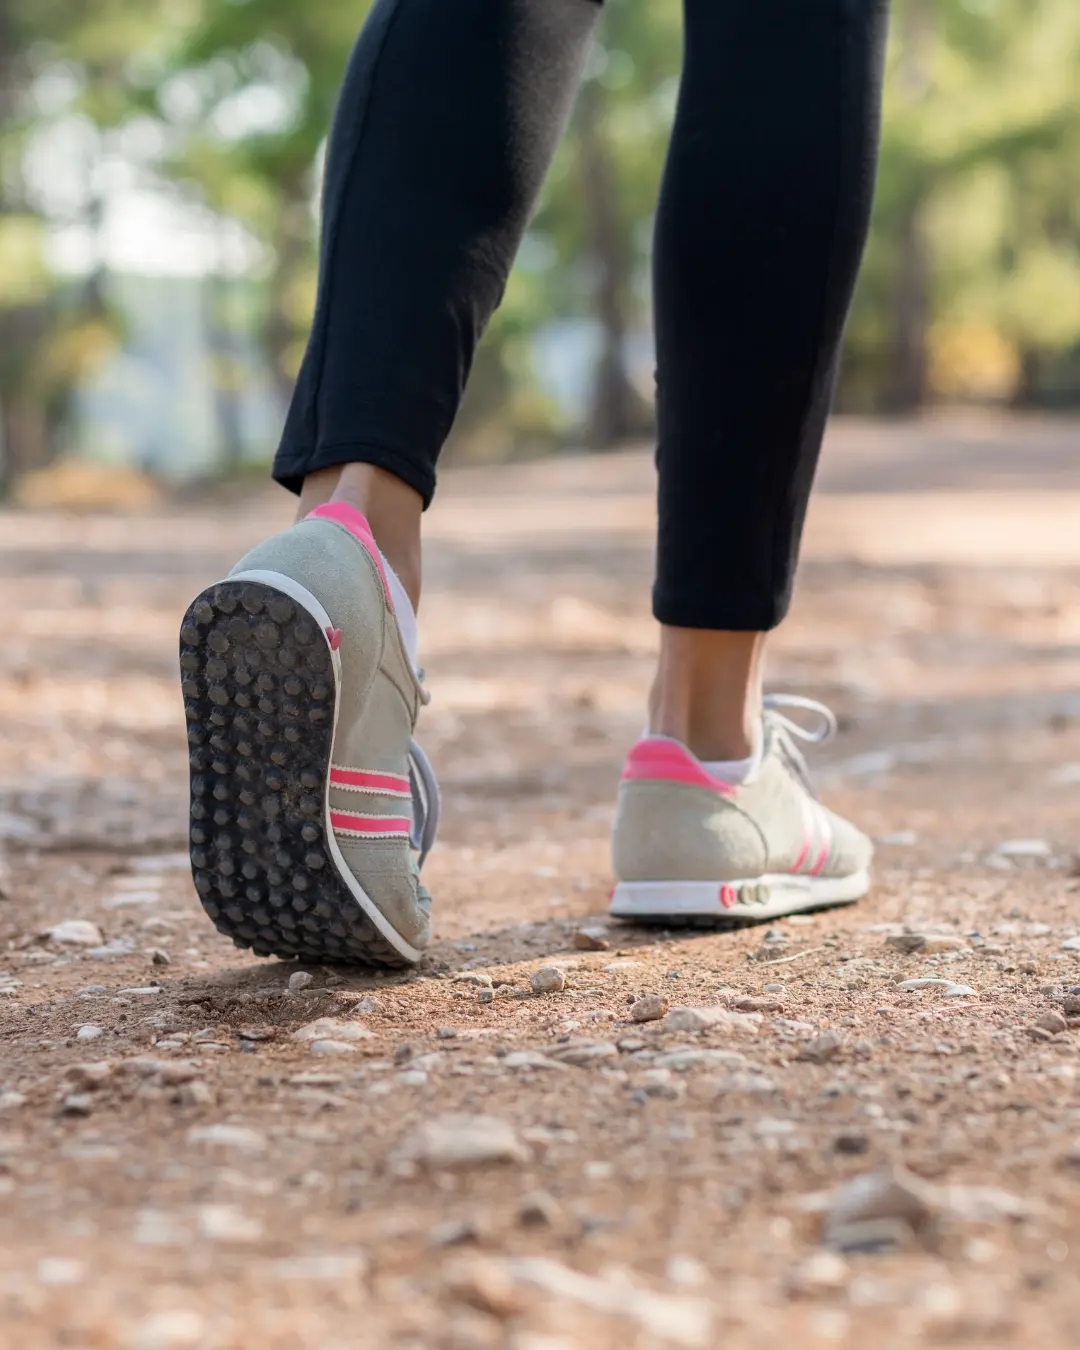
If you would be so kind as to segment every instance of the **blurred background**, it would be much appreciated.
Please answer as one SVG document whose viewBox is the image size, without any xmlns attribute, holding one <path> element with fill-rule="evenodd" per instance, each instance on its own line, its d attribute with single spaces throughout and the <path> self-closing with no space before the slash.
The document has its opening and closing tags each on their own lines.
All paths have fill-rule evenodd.
<svg viewBox="0 0 1080 1350">
<path fill-rule="evenodd" d="M 320 166 L 340 74 L 367 7 L 363 0 L 86 0 L 3 0 L 0 24 L 0 495 L 31 503 L 74 474 L 135 481 L 209 479 L 260 471 L 269 459 L 303 348 L 313 303 Z M 838 410 L 895 416 L 945 403 L 1057 412 L 1080 404 L 1080 5 L 1073 0 L 895 0 L 884 140 L 874 229 L 849 330 Z M 677 87 L 681 40 L 680 0 L 610 0 L 582 95 L 505 299 L 482 348 L 448 460 L 492 461 L 585 446 L 601 450 L 649 436 L 652 364 L 648 272 L 652 214 Z"/>
</svg>

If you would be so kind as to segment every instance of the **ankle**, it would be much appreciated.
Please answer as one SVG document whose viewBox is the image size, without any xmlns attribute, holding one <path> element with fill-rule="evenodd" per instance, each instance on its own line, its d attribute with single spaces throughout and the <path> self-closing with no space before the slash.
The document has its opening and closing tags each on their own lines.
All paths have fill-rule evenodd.
<svg viewBox="0 0 1080 1350">
<path fill-rule="evenodd" d="M 740 761 L 755 755 L 760 734 L 761 700 L 761 669 L 765 634 L 662 628 L 660 664 L 650 699 L 650 730 L 655 734 L 670 736 L 682 742 L 702 761 Z"/>
<path fill-rule="evenodd" d="M 421 522 L 423 503 L 419 493 L 394 475 L 376 466 L 363 463 L 352 463 L 316 472 L 305 479 L 300 501 L 299 517 L 303 518 L 318 506 L 328 502 L 344 502 L 361 512 L 367 519 L 380 550 L 401 582 L 414 610 L 419 606 L 422 578 Z"/>
</svg>

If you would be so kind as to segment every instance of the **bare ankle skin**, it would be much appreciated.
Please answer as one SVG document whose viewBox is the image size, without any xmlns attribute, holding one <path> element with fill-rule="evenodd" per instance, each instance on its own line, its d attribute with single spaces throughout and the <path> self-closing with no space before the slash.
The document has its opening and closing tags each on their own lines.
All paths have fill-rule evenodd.
<svg viewBox="0 0 1080 1350">
<path fill-rule="evenodd" d="M 760 633 L 690 629 L 662 626 L 659 665 L 650 698 L 650 732 L 678 739 L 703 761 L 742 760 L 755 753 L 761 711 L 763 658 L 767 634 Z"/>
<path fill-rule="evenodd" d="M 393 474 L 376 466 L 363 463 L 350 463 L 313 472 L 305 478 L 299 504 L 298 519 L 302 519 L 318 506 L 330 502 L 345 502 L 363 513 L 367 518 L 380 549 L 400 579 L 414 607 L 419 608 L 422 575 L 421 528 L 423 504 L 420 494 Z"/>
</svg>

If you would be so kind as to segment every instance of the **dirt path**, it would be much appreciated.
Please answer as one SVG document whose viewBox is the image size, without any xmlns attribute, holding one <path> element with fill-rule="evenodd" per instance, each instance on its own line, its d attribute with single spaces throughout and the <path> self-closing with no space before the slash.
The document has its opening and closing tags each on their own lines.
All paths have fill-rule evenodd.
<svg viewBox="0 0 1080 1350">
<path fill-rule="evenodd" d="M 621 756 L 639 728 L 654 639 L 647 608 L 651 470 L 644 454 L 448 474 L 430 529 L 423 651 L 435 697 L 422 730 L 449 799 L 443 842 L 429 865 L 438 904 L 437 943 L 417 977 L 383 977 L 254 961 L 219 939 L 198 909 L 183 856 L 185 779 L 181 709 L 173 683 L 176 617 L 193 592 L 288 514 L 283 500 L 164 510 L 145 520 L 0 515 L 0 1100 L 0 1345 L 138 1350 L 578 1350 L 935 1344 L 1072 1346 L 1080 1335 L 1080 1037 L 1064 1017 L 1080 968 L 1080 882 L 1080 432 L 1075 425 L 966 422 L 912 429 L 841 425 L 830 443 L 796 611 L 777 644 L 771 682 L 833 703 L 843 731 L 816 764 L 825 795 L 880 839 L 876 890 L 864 905 L 756 931 L 693 935 L 630 931 L 606 922 L 606 836 Z M 629 1003 L 643 993 L 707 1013 L 636 1023 Z M 533 996 L 530 974 L 555 964 L 566 988 Z M 923 977 L 975 992 L 898 988 Z M 578 929 L 604 930 L 586 951 Z"/>
</svg>

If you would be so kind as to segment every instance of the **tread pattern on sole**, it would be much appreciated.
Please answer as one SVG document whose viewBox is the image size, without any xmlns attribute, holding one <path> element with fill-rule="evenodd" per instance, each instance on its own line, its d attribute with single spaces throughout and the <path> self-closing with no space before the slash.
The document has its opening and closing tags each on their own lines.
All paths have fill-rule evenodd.
<svg viewBox="0 0 1080 1350">
<path fill-rule="evenodd" d="M 327 641 L 305 608 L 272 586 L 250 581 L 225 581 L 208 588 L 191 603 L 180 630 L 180 665 L 188 734 L 190 773 L 190 852 L 194 882 L 204 909 L 219 931 L 258 955 L 332 963 L 399 967 L 409 964 L 378 930 L 341 877 L 326 844 L 325 802 L 334 731 L 335 677 Z"/>
</svg>

